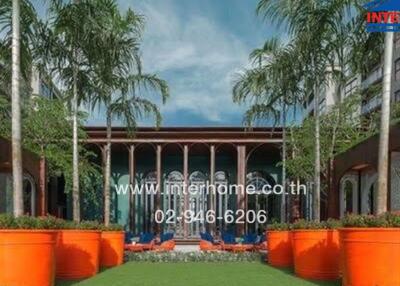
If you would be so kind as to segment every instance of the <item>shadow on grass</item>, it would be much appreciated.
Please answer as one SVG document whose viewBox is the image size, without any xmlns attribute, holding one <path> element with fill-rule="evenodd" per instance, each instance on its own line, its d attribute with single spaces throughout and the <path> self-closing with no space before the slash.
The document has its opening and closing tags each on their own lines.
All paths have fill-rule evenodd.
<svg viewBox="0 0 400 286">
<path fill-rule="evenodd" d="M 312 283 L 312 285 L 321 286 L 339 286 L 341 285 L 340 280 L 332 281 L 326 281 L 310 280 L 306 280 L 299 277 L 295 275 L 294 270 L 291 268 L 278 268 L 272 267 L 276 270 L 285 274 L 286 275 L 296 277 L 296 278 L 301 280 L 306 281 L 309 283 Z"/>
<path fill-rule="evenodd" d="M 79 280 L 56 280 L 55 286 L 72 286 L 77 285 L 81 282 L 91 278 L 90 276 L 90 278 Z M 101 268 L 98 274 L 105 272 L 112 268 Z"/>
</svg>

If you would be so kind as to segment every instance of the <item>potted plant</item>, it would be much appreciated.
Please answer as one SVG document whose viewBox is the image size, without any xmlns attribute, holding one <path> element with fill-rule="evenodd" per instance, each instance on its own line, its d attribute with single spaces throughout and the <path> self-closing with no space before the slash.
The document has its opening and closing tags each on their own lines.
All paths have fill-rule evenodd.
<svg viewBox="0 0 400 286">
<path fill-rule="evenodd" d="M 323 280 L 335 280 L 339 278 L 340 270 L 339 264 L 340 260 L 339 235 L 337 229 L 340 225 L 340 221 L 329 219 L 328 221 L 322 222 L 318 222 L 301 220 L 293 224 L 293 235 L 292 233 L 294 263 L 295 273 L 300 277 L 308 279 Z"/>
<path fill-rule="evenodd" d="M 400 266 L 400 214 L 388 213 L 380 216 L 362 215 L 348 215 L 342 220 L 344 227 L 340 229 L 340 235 L 342 251 L 343 281 L 343 286 L 352 285 L 365 285 L 367 280 L 369 285 L 400 285 L 400 276 L 399 272 Z"/>
<path fill-rule="evenodd" d="M 65 223 L 64 226 L 59 232 L 56 247 L 56 278 L 66 280 L 84 279 L 95 275 L 98 271 L 99 267 L 99 262 L 100 240 L 101 236 L 100 225 L 96 222 L 92 222 L 84 221 L 80 223 L 75 223 L 70 221 Z"/>
<path fill-rule="evenodd" d="M 39 286 L 52 286 L 55 282 L 55 248 L 57 233 L 54 229 L 59 228 L 59 221 L 52 217 L 40 217 L 40 218 L 24 216 L 16 218 L 8 214 L 1 214 L 0 219 L 0 285 L 16 285 Z"/>
<path fill-rule="evenodd" d="M 292 241 L 291 237 L 290 224 L 284 223 L 274 223 L 267 226 L 267 237 L 268 263 L 273 266 L 280 267 L 288 267 L 293 265 Z"/>
<path fill-rule="evenodd" d="M 108 226 L 103 225 L 101 229 L 102 231 L 101 235 L 100 258 L 100 266 L 107 267 L 111 267 L 120 265 L 123 263 L 124 247 L 124 235 L 123 226 L 117 224 L 113 224 Z"/>
</svg>

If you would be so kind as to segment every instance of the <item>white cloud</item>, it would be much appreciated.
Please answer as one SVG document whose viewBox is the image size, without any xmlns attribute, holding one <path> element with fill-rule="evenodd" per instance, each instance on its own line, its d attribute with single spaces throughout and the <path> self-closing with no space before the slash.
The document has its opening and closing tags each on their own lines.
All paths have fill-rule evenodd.
<svg viewBox="0 0 400 286">
<path fill-rule="evenodd" d="M 174 2 L 166 0 L 143 0 L 134 2 L 131 6 L 146 16 L 146 27 L 142 47 L 143 64 L 145 71 L 157 73 L 168 80 L 171 90 L 171 98 L 166 105 L 161 108 L 163 113 L 170 115 L 175 110 L 188 110 L 212 123 L 230 125 L 226 118 L 231 118 L 235 113 L 240 119 L 243 110 L 232 102 L 231 96 L 232 74 L 247 63 L 248 54 L 252 47 L 247 47 L 239 38 L 229 31 L 229 27 L 220 25 L 207 15 L 202 15 L 191 10 L 189 15 L 183 16 L 179 12 L 179 8 Z M 126 7 L 130 6 L 129 0 L 122 3 Z"/>
</svg>

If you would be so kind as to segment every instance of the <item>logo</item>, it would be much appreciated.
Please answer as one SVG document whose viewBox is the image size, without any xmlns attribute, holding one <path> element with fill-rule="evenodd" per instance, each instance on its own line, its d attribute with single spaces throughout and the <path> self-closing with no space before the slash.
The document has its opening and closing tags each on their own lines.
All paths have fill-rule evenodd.
<svg viewBox="0 0 400 286">
<path fill-rule="evenodd" d="M 400 32 L 400 0 L 375 0 L 364 5 L 364 8 L 368 10 L 367 15 L 367 32 Z"/>
</svg>

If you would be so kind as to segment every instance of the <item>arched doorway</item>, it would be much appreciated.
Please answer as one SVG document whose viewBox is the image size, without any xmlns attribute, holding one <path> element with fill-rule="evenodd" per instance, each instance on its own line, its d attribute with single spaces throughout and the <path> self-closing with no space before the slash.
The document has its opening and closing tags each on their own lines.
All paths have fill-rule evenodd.
<svg viewBox="0 0 400 286">
<path fill-rule="evenodd" d="M 205 189 L 206 185 L 207 177 L 203 172 L 199 171 L 193 171 L 189 177 L 189 185 L 190 183 L 188 194 L 189 210 L 197 217 L 199 214 L 204 217 L 207 211 L 207 194 Z M 200 232 L 205 230 L 205 221 L 196 218 L 189 226 L 189 231 L 188 236 L 195 237 L 199 236 Z"/>
<path fill-rule="evenodd" d="M 275 184 L 275 180 L 271 176 L 266 173 L 258 171 L 254 171 L 247 174 L 246 179 L 246 185 L 249 186 L 251 185 L 254 186 L 255 194 L 247 194 L 247 211 L 252 210 L 256 214 L 261 210 L 265 210 L 269 221 L 273 218 L 272 210 L 273 204 L 273 194 L 268 195 L 262 192 L 263 191 L 271 190 Z M 266 225 L 260 225 L 257 219 L 253 221 L 247 221 L 247 232 L 252 233 L 258 233 L 262 232 Z"/>
<path fill-rule="evenodd" d="M 0 175 L 0 213 L 13 213 L 13 197 L 12 176 L 10 173 L 2 172 Z M 31 175 L 25 173 L 23 176 L 23 196 L 24 214 L 33 216 L 36 215 L 36 189 L 34 180 Z"/>
<path fill-rule="evenodd" d="M 229 209 L 229 191 L 228 193 L 229 182 L 227 173 L 223 171 L 219 171 L 215 173 L 215 177 L 214 181 L 216 190 L 216 217 L 224 217 L 225 212 Z M 216 220 L 216 226 L 219 231 L 226 231 L 226 225 L 224 221 L 225 220 Z"/>
<path fill-rule="evenodd" d="M 340 186 L 340 215 L 343 216 L 350 213 L 358 213 L 358 175 L 350 173 L 344 176 L 341 181 Z"/>
<path fill-rule="evenodd" d="M 184 178 L 182 173 L 178 171 L 171 171 L 167 176 L 164 182 L 163 210 L 167 216 L 172 218 L 172 223 L 168 223 L 165 227 L 175 232 L 176 236 L 184 236 L 184 223 L 183 219 L 178 220 L 178 218 L 183 216 L 184 205 L 183 186 Z M 173 217 L 170 213 L 166 213 L 170 210 L 172 210 L 173 214 Z"/>
<path fill-rule="evenodd" d="M 146 175 L 143 182 L 145 187 L 145 190 L 142 195 L 143 197 L 143 203 L 142 208 L 143 206 L 144 223 L 145 231 L 148 232 L 152 231 L 152 226 L 154 226 L 154 217 L 155 207 L 154 205 L 156 193 L 157 179 L 156 173 L 155 171 L 151 171 Z"/>
</svg>

